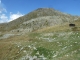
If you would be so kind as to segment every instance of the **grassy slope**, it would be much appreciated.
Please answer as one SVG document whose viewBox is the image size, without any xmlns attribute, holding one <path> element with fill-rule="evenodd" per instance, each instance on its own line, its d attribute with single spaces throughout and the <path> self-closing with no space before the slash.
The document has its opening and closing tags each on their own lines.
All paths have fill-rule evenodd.
<svg viewBox="0 0 80 60">
<path fill-rule="evenodd" d="M 29 55 L 30 56 L 37 56 L 38 58 L 43 55 L 46 59 L 47 57 L 47 60 L 80 60 L 80 31 L 71 31 L 67 23 L 63 26 L 60 26 L 58 25 L 54 27 L 52 26 L 53 27 L 48 27 L 34 32 L 21 36 L 16 36 L 8 38 L 9 39 L 0 40 L 0 59 L 3 60 L 7 60 L 5 59 L 10 60 L 20 60 L 27 59 Z M 80 26 L 79 22 L 80 20 L 76 21 L 75 24 L 76 22 L 78 26 Z M 40 52 L 39 53 L 39 54 L 36 53 Z"/>
</svg>

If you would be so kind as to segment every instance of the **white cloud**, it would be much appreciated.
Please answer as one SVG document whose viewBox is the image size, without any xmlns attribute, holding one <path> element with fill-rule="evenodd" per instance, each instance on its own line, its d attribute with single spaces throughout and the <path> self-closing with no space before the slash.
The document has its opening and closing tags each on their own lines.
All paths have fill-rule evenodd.
<svg viewBox="0 0 80 60">
<path fill-rule="evenodd" d="M 7 10 L 5 8 L 1 8 L 0 6 L 0 13 L 5 12 L 7 13 Z"/>
<path fill-rule="evenodd" d="M 8 11 L 4 8 L 2 3 L 1 0 L 0 1 L 0 23 L 7 22 L 8 18 L 3 12 L 7 12 Z"/>
<path fill-rule="evenodd" d="M 1 0 L 0 0 L 0 4 L 1 4 Z"/>
<path fill-rule="evenodd" d="M 0 17 L 0 23 L 3 23 L 8 21 L 8 17 L 4 14 L 1 14 Z"/>
<path fill-rule="evenodd" d="M 5 12 L 6 12 L 8 11 L 4 8 L 2 3 L 1 0 L 0 1 L 0 13 Z"/>
<path fill-rule="evenodd" d="M 20 17 L 24 15 L 19 12 L 18 12 L 15 14 L 10 13 L 10 16 L 9 21 L 11 21 Z"/>
<path fill-rule="evenodd" d="M 24 15 L 19 12 L 15 13 L 17 14 L 12 14 L 11 12 L 9 17 L 4 14 L 1 14 L 0 17 L 0 23 L 9 22 L 22 16 Z"/>
<path fill-rule="evenodd" d="M 6 14 L 4 14 L 4 13 L 7 13 L 7 10 L 4 8 L 2 3 L 1 0 L 0 0 L 0 23 L 9 22 L 20 17 L 24 15 L 19 12 L 18 12 L 14 14 L 14 13 L 11 12 L 9 13 L 10 14 L 10 16 L 6 16 Z M 3 12 L 5 12 L 3 13 Z"/>
</svg>

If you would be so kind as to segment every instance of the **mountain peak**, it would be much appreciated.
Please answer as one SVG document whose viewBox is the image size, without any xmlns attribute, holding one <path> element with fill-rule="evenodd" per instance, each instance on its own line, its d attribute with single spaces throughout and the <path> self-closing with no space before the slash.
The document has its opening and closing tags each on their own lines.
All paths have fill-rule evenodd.
<svg viewBox="0 0 80 60">
<path fill-rule="evenodd" d="M 37 8 L 39 9 L 35 9 L 38 10 L 55 10 L 52 8 Z"/>
</svg>

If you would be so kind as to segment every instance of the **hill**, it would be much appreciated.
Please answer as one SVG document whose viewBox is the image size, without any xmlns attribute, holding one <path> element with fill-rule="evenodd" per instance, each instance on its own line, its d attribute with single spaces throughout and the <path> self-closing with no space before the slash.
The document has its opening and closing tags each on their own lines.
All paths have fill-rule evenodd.
<svg viewBox="0 0 80 60">
<path fill-rule="evenodd" d="M 4 23 L 0 24 L 0 59 L 3 60 L 80 60 L 80 27 L 79 29 L 80 25 L 80 18 L 78 16 L 74 16 L 57 11 L 51 8 L 40 8 L 24 16 L 12 21 L 8 23 Z M 73 23 L 77 26 L 73 27 L 71 27 L 70 28 L 69 23 Z M 75 30 L 73 29 L 74 27 L 75 29 Z"/>
<path fill-rule="evenodd" d="M 45 24 L 48 24 L 50 26 L 54 25 L 54 24 L 61 24 L 61 23 L 69 22 L 70 23 L 73 22 L 75 20 L 78 19 L 78 16 L 71 16 L 70 14 L 64 14 L 65 13 L 60 12 L 53 9 L 52 8 L 38 8 L 37 10 L 35 10 L 27 14 L 27 15 L 25 15 L 15 20 L 14 20 L 8 23 L 3 23 L 3 24 L 0 24 L 0 31 L 11 31 L 11 30 L 14 30 L 20 28 L 22 25 L 25 25 L 25 23 L 24 22 L 26 22 L 26 25 L 30 24 L 29 25 L 31 25 L 31 24 L 34 25 L 33 22 L 38 25 L 37 22 L 39 21 L 40 23 L 43 23 L 39 25 L 42 25 L 43 24 L 43 27 Z M 28 21 L 32 21 L 29 23 Z M 26 29 L 26 26 L 25 29 Z M 28 24 L 27 23 L 28 22 Z M 36 21 L 37 21 L 37 22 Z M 34 28 L 35 29 L 35 28 Z"/>
</svg>

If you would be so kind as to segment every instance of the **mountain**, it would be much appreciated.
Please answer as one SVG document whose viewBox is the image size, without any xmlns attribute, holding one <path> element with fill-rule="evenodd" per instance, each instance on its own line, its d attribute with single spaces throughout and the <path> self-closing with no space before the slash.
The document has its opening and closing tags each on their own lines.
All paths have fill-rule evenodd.
<svg viewBox="0 0 80 60">
<path fill-rule="evenodd" d="M 54 9 L 50 8 L 39 8 L 23 16 L 8 23 L 1 23 L 0 26 L 0 59 L 3 60 L 80 60 L 80 17 L 78 16 L 73 16 L 69 14 L 63 13 Z M 70 27 L 69 24 L 75 24 L 75 26 L 74 27 Z"/>
<path fill-rule="evenodd" d="M 70 23 L 73 22 L 75 20 L 78 19 L 78 16 L 73 16 L 69 14 L 65 14 L 65 13 L 60 12 L 51 8 L 39 8 L 27 14 L 27 15 L 25 15 L 8 23 L 3 23 L 3 24 L 0 24 L 0 27 L 1 28 L 0 31 L 11 31 L 12 30 L 18 29 L 22 27 L 24 27 L 26 29 L 26 27 L 24 27 L 24 25 L 28 25 L 28 24 L 31 25 L 31 27 L 33 27 L 33 25 L 34 25 L 33 31 L 37 27 L 37 30 L 38 28 L 45 27 L 47 24 L 48 26 L 52 26 L 56 24 L 61 24 L 67 22 Z M 37 24 L 38 26 L 35 26 Z M 33 24 L 34 21 L 34 24 Z M 43 25 L 43 26 L 40 25 Z M 29 26 L 26 26 L 29 27 Z M 25 23 L 26 22 L 26 23 Z M 35 24 L 35 25 L 34 25 Z M 32 29 L 32 28 L 31 29 Z"/>
</svg>

